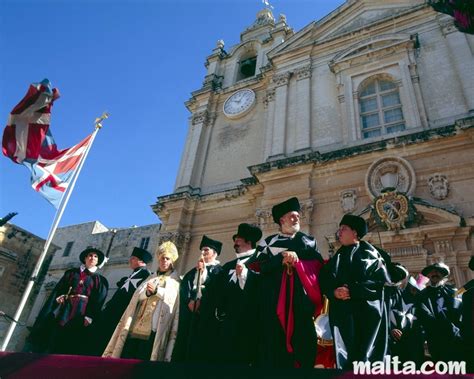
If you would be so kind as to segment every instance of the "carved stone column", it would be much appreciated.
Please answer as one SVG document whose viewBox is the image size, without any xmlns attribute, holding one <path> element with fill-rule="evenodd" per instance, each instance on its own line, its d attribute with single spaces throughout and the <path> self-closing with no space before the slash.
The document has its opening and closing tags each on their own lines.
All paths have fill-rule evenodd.
<svg viewBox="0 0 474 379">
<path fill-rule="evenodd" d="M 199 159 L 198 155 L 203 149 L 204 138 L 206 126 L 208 126 L 210 120 L 208 111 L 206 110 L 194 114 L 191 120 L 190 130 L 188 134 L 186 146 L 185 155 L 183 158 L 183 164 L 180 178 L 177 183 L 176 187 L 180 188 L 188 186 L 193 187 L 197 187 L 200 185 L 196 182 L 196 178 L 200 178 L 201 173 L 199 172 L 198 167 L 203 165 L 202 164 Z"/>
<path fill-rule="evenodd" d="M 264 102 L 264 108 L 266 109 L 265 128 L 265 148 L 264 152 L 263 161 L 266 161 L 271 154 L 273 138 L 273 131 L 275 112 L 275 89 L 274 88 L 267 90 Z"/>
<path fill-rule="evenodd" d="M 474 70 L 474 65 L 472 57 L 472 54 L 465 36 L 464 33 L 459 33 L 455 27 L 452 20 L 451 21 L 442 25 L 442 31 L 446 39 L 448 48 L 450 52 L 448 56 L 458 80 L 458 84 L 462 92 L 463 98 L 468 111 L 474 111 L 474 98 L 473 94 L 474 82 L 474 75 L 471 74 Z"/>
<path fill-rule="evenodd" d="M 295 151 L 305 152 L 311 150 L 311 66 L 309 65 L 299 69 L 295 72 L 297 81 L 296 95 L 297 107 L 297 114 Z"/>
<path fill-rule="evenodd" d="M 288 86 L 290 76 L 290 72 L 274 75 L 272 80 L 276 88 L 275 91 L 275 114 L 272 139 L 271 158 L 277 159 L 283 157 L 285 154 L 285 142 L 286 128 L 287 108 Z"/>
</svg>

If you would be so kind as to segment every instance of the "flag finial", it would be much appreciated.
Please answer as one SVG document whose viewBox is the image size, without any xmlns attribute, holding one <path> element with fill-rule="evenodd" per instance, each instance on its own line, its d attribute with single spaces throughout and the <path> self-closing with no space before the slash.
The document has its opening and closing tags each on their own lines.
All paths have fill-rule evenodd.
<svg viewBox="0 0 474 379">
<path fill-rule="evenodd" d="M 94 123 L 96 128 L 102 128 L 102 122 L 103 120 L 108 118 L 110 113 L 104 112 L 103 113 L 99 118 L 96 118 Z"/>
<path fill-rule="evenodd" d="M 262 2 L 266 7 L 268 9 L 273 9 L 275 8 L 271 5 L 269 0 L 262 0 Z"/>
</svg>

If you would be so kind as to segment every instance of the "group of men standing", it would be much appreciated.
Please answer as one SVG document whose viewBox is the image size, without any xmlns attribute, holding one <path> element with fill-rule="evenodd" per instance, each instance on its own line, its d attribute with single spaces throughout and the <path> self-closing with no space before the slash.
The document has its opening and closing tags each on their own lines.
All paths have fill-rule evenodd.
<svg viewBox="0 0 474 379">
<path fill-rule="evenodd" d="M 325 366 L 351 370 L 353 361 L 382 361 L 387 354 L 397 355 L 406 360 L 423 361 L 425 339 L 433 360 L 465 360 L 472 351 L 472 342 L 466 342 L 472 332 L 472 283 L 467 285 L 465 296 L 471 307 L 461 319 L 462 302 L 451 287 L 445 284 L 450 269 L 442 263 L 431 264 L 421 272 L 430 280 L 428 286 L 423 290 L 403 266 L 392 262 L 388 253 L 362 240 L 367 231 L 366 221 L 359 216 L 344 215 L 336 235 L 342 247 L 326 263 L 320 255 L 315 239 L 300 230 L 301 207 L 298 199 L 294 197 L 272 207 L 273 220 L 279 225 L 279 233 L 263 238 L 259 227 L 245 223 L 239 225 L 233 239 L 236 258 L 222 266 L 217 259 L 222 249 L 222 242 L 203 236 L 200 246 L 200 255 L 195 267 L 180 280 L 173 266 L 178 256 L 177 248 L 170 242 L 161 245 L 156 254 L 159 261 L 157 273 L 151 275 L 145 266 L 153 260 L 151 254 L 142 249 L 135 249 L 130 260 L 131 274 L 119 282 L 117 292 L 101 312 L 108 286 L 107 281 L 95 271 L 104 257 L 100 251 L 92 248 L 81 253 L 82 268 L 67 271 L 41 312 L 30 336 L 30 343 L 52 353 L 100 354 L 106 357 L 123 357 L 180 362 L 213 362 L 251 366 L 294 367 L 313 367 L 317 362 L 318 338 L 313 320 L 321 313 L 324 295 L 329 301 L 329 321 L 334 346 L 326 346 Z M 90 334 L 94 349 L 78 345 L 85 330 Z M 400 284 L 408 282 L 403 290 Z"/>
</svg>

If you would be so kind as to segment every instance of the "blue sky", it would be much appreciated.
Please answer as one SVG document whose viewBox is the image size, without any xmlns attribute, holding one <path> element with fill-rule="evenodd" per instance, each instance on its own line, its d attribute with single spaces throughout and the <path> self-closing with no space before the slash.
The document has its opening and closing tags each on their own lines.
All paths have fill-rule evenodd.
<svg viewBox="0 0 474 379">
<path fill-rule="evenodd" d="M 255 20 L 256 13 L 264 7 L 260 0 L 150 0 L 143 1 L 88 0 L 1 0 L 0 5 L 0 114 L 4 126 L 10 111 L 25 94 L 29 84 L 47 78 L 62 94 L 53 107 L 51 129 L 59 149 L 70 147 L 92 132 L 94 119 L 106 110 L 112 115 L 98 134 L 61 222 L 62 226 L 98 220 L 108 227 L 124 227 L 156 223 L 160 221 L 150 208 L 158 196 L 172 193 L 187 131 L 189 113 L 184 105 L 191 92 L 200 88 L 205 74 L 204 62 L 219 39 L 223 39 L 227 49 L 239 42 L 240 33 Z M 31 188 L 28 169 L 15 164 L 2 155 L 0 159 L 0 217 L 13 210 L 19 213 L 11 222 L 41 237 L 46 238 L 56 210 Z M 285 13 L 289 25 L 297 31 L 313 21 L 323 17 L 342 4 L 344 0 L 273 0 L 274 15 Z"/>
</svg>

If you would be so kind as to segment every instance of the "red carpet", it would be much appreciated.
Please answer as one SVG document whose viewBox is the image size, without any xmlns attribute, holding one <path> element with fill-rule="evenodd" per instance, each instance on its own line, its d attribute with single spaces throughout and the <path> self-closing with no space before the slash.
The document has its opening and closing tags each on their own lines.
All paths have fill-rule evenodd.
<svg viewBox="0 0 474 379">
<path fill-rule="evenodd" d="M 221 365 L 177 364 L 144 361 L 129 359 L 118 359 L 82 356 L 58 355 L 46 355 L 27 353 L 0 353 L 0 379 L 8 379 L 142 379 L 164 378 L 168 379 L 187 378 L 225 379 L 230 378 L 269 378 L 273 379 L 282 378 L 296 379 L 301 378 L 321 379 L 328 378 L 361 378 L 368 377 L 368 375 L 355 375 L 350 372 L 343 372 L 338 370 L 318 369 L 252 369 L 244 367 L 226 366 Z M 433 378 L 442 379 L 455 377 L 447 375 L 409 375 L 410 379 L 424 379 Z M 379 375 L 378 378 L 395 378 L 400 377 L 393 375 Z M 474 375 L 465 375 L 464 378 L 474 378 Z"/>
</svg>

